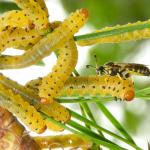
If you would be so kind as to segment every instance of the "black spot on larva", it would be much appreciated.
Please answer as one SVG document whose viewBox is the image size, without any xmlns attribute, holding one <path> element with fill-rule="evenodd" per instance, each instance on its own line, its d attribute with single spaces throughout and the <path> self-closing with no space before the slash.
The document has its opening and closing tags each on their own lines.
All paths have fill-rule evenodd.
<svg viewBox="0 0 150 150">
<path fill-rule="evenodd" d="M 92 86 L 92 88 L 97 88 L 94 86 Z"/>
<path fill-rule="evenodd" d="M 51 94 L 48 94 L 48 96 L 51 96 Z"/>
<path fill-rule="evenodd" d="M 119 90 L 115 91 L 118 93 L 119 93 Z"/>
<path fill-rule="evenodd" d="M 113 90 L 114 91 L 117 89 L 114 87 Z"/>
<path fill-rule="evenodd" d="M 118 85 L 121 83 L 119 80 Z"/>
<path fill-rule="evenodd" d="M 122 88 L 125 89 L 125 87 Z"/>
<path fill-rule="evenodd" d="M 101 87 L 104 89 L 107 87 L 103 86 Z"/>
<path fill-rule="evenodd" d="M 108 88 L 109 89 L 111 89 L 110 85 Z"/>
<path fill-rule="evenodd" d="M 83 86 L 82 84 L 82 88 L 85 88 L 84 84 Z"/>
<path fill-rule="evenodd" d="M 73 89 L 73 86 L 70 86 L 70 89 Z"/>
</svg>

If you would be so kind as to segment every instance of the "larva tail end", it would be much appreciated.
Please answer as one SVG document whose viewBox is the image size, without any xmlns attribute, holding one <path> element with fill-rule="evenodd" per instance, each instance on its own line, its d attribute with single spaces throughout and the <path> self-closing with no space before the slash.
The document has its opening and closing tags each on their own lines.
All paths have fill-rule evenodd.
<svg viewBox="0 0 150 150">
<path fill-rule="evenodd" d="M 83 17 L 88 18 L 89 14 L 87 9 L 83 8 L 79 11 L 85 16 Z"/>
<path fill-rule="evenodd" d="M 40 102 L 45 105 L 47 105 L 53 103 L 53 100 L 50 100 L 45 98 L 41 98 Z"/>
<path fill-rule="evenodd" d="M 127 91 L 124 96 L 124 99 L 127 101 L 132 101 L 135 95 L 135 92 L 132 90 L 128 91 Z"/>
</svg>

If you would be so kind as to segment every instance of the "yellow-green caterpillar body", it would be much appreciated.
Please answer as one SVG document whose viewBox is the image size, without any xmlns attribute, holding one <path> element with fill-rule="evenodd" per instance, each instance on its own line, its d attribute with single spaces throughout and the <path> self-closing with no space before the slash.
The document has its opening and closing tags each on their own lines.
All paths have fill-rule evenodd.
<svg viewBox="0 0 150 150">
<path fill-rule="evenodd" d="M 126 32 L 115 35 L 110 35 L 107 37 L 96 37 L 88 40 L 88 39 L 81 40 L 77 42 L 80 46 L 84 46 L 96 44 L 105 43 L 118 43 L 128 41 L 138 40 L 148 38 L 150 37 L 150 27 L 143 27 L 143 28 L 131 31 L 126 31 Z M 92 33 L 100 33 L 104 32 L 103 33 L 111 31 L 113 31 L 126 28 L 128 27 L 132 27 L 140 25 L 142 25 L 144 26 L 145 23 L 145 26 L 150 24 L 150 20 L 148 20 L 143 22 L 139 21 L 135 23 L 129 23 L 126 25 L 119 25 L 112 27 L 106 27 L 102 29 L 98 30 Z"/>
<path fill-rule="evenodd" d="M 60 92 L 56 98 L 68 96 L 71 97 L 78 96 L 76 97 L 85 96 L 91 96 L 102 95 L 100 96 L 110 95 L 117 98 L 118 99 L 129 101 L 133 100 L 134 96 L 134 87 L 133 83 L 131 79 L 122 79 L 117 76 L 102 75 L 104 76 L 99 76 L 81 77 L 70 77 L 65 83 L 64 87 Z M 38 92 L 38 86 L 41 85 L 42 81 L 42 79 L 36 79 L 38 80 L 33 80 L 26 84 L 27 87 L 32 89 L 36 91 L 34 92 Z"/>
<path fill-rule="evenodd" d="M 40 116 L 39 112 L 36 111 L 36 109 L 23 99 L 20 95 L 16 94 L 11 90 L 10 89 L 6 89 L 1 83 L 0 86 L 0 96 L 1 100 L 0 101 L 0 105 L 5 108 L 9 111 L 14 114 L 23 122 L 33 131 L 37 133 L 41 133 L 45 131 L 46 127 L 45 123 L 41 116 Z"/>
<path fill-rule="evenodd" d="M 59 54 L 57 62 L 54 66 L 51 73 L 50 73 L 42 79 L 42 83 L 39 87 L 39 95 L 41 98 L 41 102 L 44 103 L 51 103 L 61 90 L 63 87 L 66 81 L 74 69 L 76 65 L 77 61 L 78 55 L 77 49 L 75 43 L 73 39 L 70 39 L 70 40 L 66 42 L 64 46 L 59 48 Z"/>
<path fill-rule="evenodd" d="M 54 101 L 52 104 L 48 105 L 43 105 L 40 103 L 40 99 L 39 97 L 34 90 L 31 89 L 23 86 L 10 79 L 6 77 L 1 74 L 0 75 L 0 86 L 1 84 L 7 88 L 11 89 L 14 92 L 20 95 L 27 101 L 37 109 L 37 110 L 42 112 L 58 121 L 63 122 L 63 123 L 66 122 L 71 118 L 70 114 L 66 108 L 58 103 L 59 102 Z M 62 131 L 62 127 L 57 126 L 54 124 L 44 119 L 48 129 L 55 131 Z"/>
<path fill-rule="evenodd" d="M 54 50 L 56 50 L 56 48 L 61 46 L 67 41 L 78 31 L 80 27 L 84 25 L 84 24 L 87 19 L 87 10 L 83 9 L 79 9 L 81 10 L 78 10 L 74 13 L 71 14 L 69 18 L 65 20 L 62 24 L 51 33 L 46 36 L 43 38 L 35 45 L 28 51 L 24 54 L 20 56 L 9 57 L 5 57 L 6 61 L 0 64 L 0 69 L 8 69 L 21 68 L 29 66 L 35 64 L 40 61 L 40 60 L 46 56 L 47 56 Z M 12 61 L 11 63 L 9 62 Z"/>
</svg>

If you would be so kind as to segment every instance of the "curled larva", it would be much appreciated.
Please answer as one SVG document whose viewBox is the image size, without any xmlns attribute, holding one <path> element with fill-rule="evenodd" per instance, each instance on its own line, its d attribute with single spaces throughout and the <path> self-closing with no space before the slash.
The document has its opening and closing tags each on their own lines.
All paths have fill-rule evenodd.
<svg viewBox="0 0 150 150">
<path fill-rule="evenodd" d="M 54 50 L 63 45 L 79 30 L 81 26 L 83 26 L 86 20 L 87 20 L 88 14 L 87 10 L 83 9 L 80 9 L 70 15 L 71 16 L 67 19 L 57 28 L 51 33 L 48 34 L 43 38 L 28 51 L 24 54 L 20 56 L 9 57 L 5 58 L 7 60 L 0 63 L 0 69 L 11 69 L 22 68 L 35 64 L 40 61 L 40 60 L 46 56 L 47 56 Z M 11 61 L 11 63 L 8 63 L 8 59 L 12 60 Z M 1 58 L 0 60 L 1 61 Z"/>
<path fill-rule="evenodd" d="M 9 111 L 14 114 L 26 125 L 33 131 L 37 133 L 41 133 L 45 131 L 46 127 L 44 120 L 42 118 L 37 110 L 22 98 L 20 95 L 16 94 L 11 90 L 6 88 L 2 85 L 0 83 L 0 99 L 1 97 L 0 105 L 5 108 Z"/>
<path fill-rule="evenodd" d="M 24 28 L 14 27 L 7 26 L 3 27 L 3 28 L 0 33 L 0 41 L 1 39 L 0 46 L 0 51 L 4 51 L 7 48 L 13 47 L 14 48 L 18 48 L 22 47 L 23 48 L 27 48 L 32 46 L 38 42 L 43 36 L 47 31 L 43 30 L 30 29 Z M 11 56 L 6 56 L 1 55 L 0 57 L 0 61 L 1 63 L 6 62 L 9 64 L 10 62 L 11 64 Z"/>
<path fill-rule="evenodd" d="M 48 16 L 46 12 L 41 8 L 40 3 L 35 2 L 37 1 L 31 0 L 15 0 L 15 1 L 19 7 L 23 10 L 24 14 L 29 17 L 29 19 L 33 21 L 33 24 L 35 24 L 37 29 L 42 28 L 47 28 L 49 23 L 48 18 Z M 45 5 L 44 8 L 46 7 Z"/>
<path fill-rule="evenodd" d="M 74 96 L 72 97 L 76 96 L 78 97 L 83 96 L 83 97 L 88 95 L 91 96 L 102 95 L 100 96 L 110 95 L 117 98 L 118 99 L 129 101 L 131 101 L 134 97 L 134 87 L 133 83 L 131 79 L 122 79 L 117 76 L 116 76 L 102 75 L 104 76 L 100 76 L 82 77 L 70 77 L 66 82 L 63 89 L 60 91 L 57 97 L 57 98 L 61 97 L 70 96 L 68 97 Z M 36 79 L 38 80 L 34 80 L 28 83 L 27 86 L 33 90 L 38 91 L 38 85 L 42 84 L 41 83 L 41 79 Z"/>
<path fill-rule="evenodd" d="M 119 25 L 112 27 L 108 27 L 101 29 L 89 34 L 96 34 L 101 33 L 100 38 L 98 35 L 94 37 L 88 39 L 80 40 L 76 43 L 81 46 L 85 46 L 90 45 L 102 43 L 118 43 L 127 41 L 138 40 L 148 38 L 150 37 L 150 30 L 149 26 L 150 20 L 146 20 L 148 21 L 141 22 L 139 21 L 135 23 L 130 23 L 126 25 Z"/>
<path fill-rule="evenodd" d="M 63 87 L 65 83 L 65 82 L 68 78 L 74 69 L 76 65 L 77 61 L 78 55 L 77 49 L 75 43 L 73 39 L 69 39 L 71 40 L 67 41 L 63 47 L 59 48 L 58 55 L 58 59 L 56 65 L 54 65 L 54 66 L 51 73 L 50 73 L 42 79 L 42 83 L 39 87 L 39 95 L 41 98 L 41 102 L 44 103 L 49 103 L 53 101 L 54 99 L 58 94 Z"/>
<path fill-rule="evenodd" d="M 37 95 L 35 91 L 27 87 L 25 87 L 6 77 L 1 74 L 0 75 L 0 84 L 1 84 L 7 88 L 11 89 L 14 92 L 20 95 L 27 101 L 34 106 L 37 110 L 46 114 L 46 115 L 51 117 L 60 122 L 64 123 L 70 120 L 71 117 L 69 112 L 65 107 L 61 105 L 57 102 L 55 101 L 50 105 L 43 105 L 40 103 L 40 99 L 38 95 Z M 54 124 L 50 122 L 46 119 L 46 120 L 44 119 L 48 129 L 56 131 L 62 131 L 62 127 L 57 126 Z"/>
</svg>

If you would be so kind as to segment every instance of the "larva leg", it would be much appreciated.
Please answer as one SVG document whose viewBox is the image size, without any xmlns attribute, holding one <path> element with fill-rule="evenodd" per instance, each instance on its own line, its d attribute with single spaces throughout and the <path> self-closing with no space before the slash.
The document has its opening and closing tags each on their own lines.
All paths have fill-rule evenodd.
<svg viewBox="0 0 150 150">
<path fill-rule="evenodd" d="M 6 49 L 7 48 L 13 47 L 14 48 L 23 47 L 21 48 L 25 47 L 24 48 L 30 47 L 37 43 L 40 39 L 42 39 L 43 36 L 46 31 L 44 30 L 38 30 L 38 31 L 34 29 L 30 30 L 17 27 L 13 27 L 7 26 L 5 28 L 4 26 L 0 33 L 0 41 L 1 39 L 0 47 L 0 51 L 2 51 Z M 11 64 L 11 60 L 10 58 L 12 57 L 6 56 L 0 56 L 0 61 L 3 65 L 3 62 L 5 62 L 9 64 L 10 62 Z M 7 58 L 7 57 L 8 57 L 8 61 Z"/>
<path fill-rule="evenodd" d="M 30 20 L 33 20 L 33 22 L 37 28 L 47 28 L 49 23 L 47 15 L 47 13 L 41 8 L 40 3 L 42 2 L 38 3 L 36 1 L 32 0 L 15 0 L 15 1 L 19 7 L 23 10 L 24 14 L 28 16 Z M 46 7 L 45 5 L 44 7 Z"/>
<path fill-rule="evenodd" d="M 91 148 L 92 144 L 93 143 L 84 138 L 76 135 L 74 134 L 68 134 L 66 135 L 61 135 L 41 137 L 35 137 L 34 140 L 37 141 L 35 142 L 39 144 L 40 148 L 44 149 L 45 148 L 49 148 L 54 149 L 63 147 L 61 148 L 68 148 L 66 147 L 72 148 L 70 147 L 75 148 L 75 147 L 82 148 Z"/>
<path fill-rule="evenodd" d="M 58 59 L 56 64 L 53 68 L 51 73 L 46 76 L 42 79 L 42 83 L 40 87 L 39 88 L 39 95 L 42 99 L 41 98 L 41 102 L 45 103 L 49 103 L 53 101 L 54 97 L 58 96 L 57 95 L 63 87 L 65 82 L 68 78 L 74 69 L 76 65 L 77 61 L 78 55 L 77 49 L 75 43 L 73 39 L 70 39 L 70 40 L 66 42 L 64 46 L 59 49 L 59 54 Z"/>
<path fill-rule="evenodd" d="M 32 106 L 24 100 L 21 96 L 14 93 L 10 89 L 6 89 L 3 85 L 0 84 L 0 99 L 1 97 L 0 105 L 5 108 L 7 109 L 14 114 L 19 118 L 33 131 L 37 133 L 43 133 L 41 132 L 45 131 L 45 123 L 41 116 L 40 115 L 33 106 Z"/>
<path fill-rule="evenodd" d="M 135 23 L 130 23 L 126 25 L 119 25 L 112 27 L 107 27 L 103 29 L 99 30 L 98 30 L 94 33 L 101 33 L 114 32 L 114 34 L 113 36 L 113 34 L 109 36 L 105 37 L 95 38 L 87 40 L 81 40 L 77 42 L 80 46 L 84 46 L 96 44 L 101 43 L 118 43 L 127 41 L 138 40 L 148 38 L 150 37 L 150 28 L 145 26 L 150 23 L 150 20 L 146 20 L 148 21 L 141 22 L 139 21 Z M 143 27 L 139 27 L 139 29 L 135 30 L 131 29 L 134 31 L 126 31 L 125 33 L 125 31 L 121 33 L 117 33 L 117 35 L 115 32 L 117 32 L 117 30 L 126 30 L 126 28 L 131 27 L 131 28 L 135 26 L 135 27 L 141 25 L 143 25 Z"/>
<path fill-rule="evenodd" d="M 79 30 L 81 26 L 83 26 L 87 19 L 87 10 L 83 9 L 79 9 L 81 10 L 78 10 L 74 13 L 67 19 L 57 28 L 54 31 L 43 38 L 35 45 L 28 51 L 24 54 L 20 56 L 8 57 L 7 60 L 0 63 L 0 69 L 11 69 L 22 68 L 35 64 L 40 61 L 40 60 L 46 56 L 48 56 L 52 51 L 57 49 L 57 48 L 62 46 L 67 41 Z M 6 62 L 9 58 L 11 61 L 11 63 Z"/>
<path fill-rule="evenodd" d="M 15 92 L 16 93 L 20 95 L 31 104 L 38 110 L 44 113 L 49 116 L 54 118 L 56 120 L 64 123 L 70 120 L 70 114 L 67 109 L 63 106 L 56 102 L 54 102 L 50 105 L 45 106 L 40 103 L 40 99 L 38 95 L 35 94 L 38 92 L 35 92 L 32 90 L 19 84 L 8 78 L 7 78 L 1 74 L 0 75 L 0 84 L 4 85 L 5 87 L 9 88 Z M 46 124 L 49 130 L 50 129 L 56 131 L 62 131 L 62 128 L 55 125 L 51 123 L 46 120 Z"/>
</svg>

